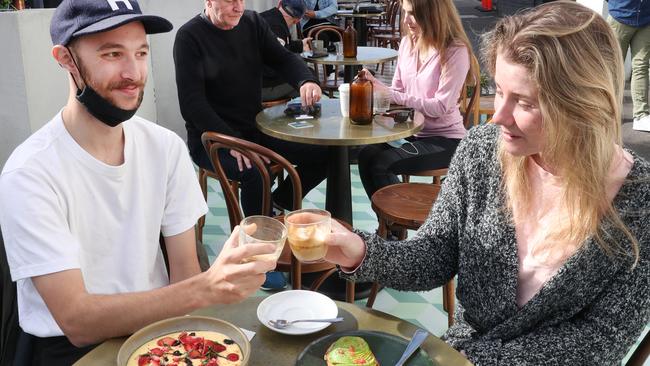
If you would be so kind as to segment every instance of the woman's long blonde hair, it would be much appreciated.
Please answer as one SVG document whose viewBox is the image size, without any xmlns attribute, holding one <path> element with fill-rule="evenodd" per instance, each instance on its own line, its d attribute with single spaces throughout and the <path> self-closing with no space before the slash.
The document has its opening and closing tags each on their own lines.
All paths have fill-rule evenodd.
<svg viewBox="0 0 650 366">
<path fill-rule="evenodd" d="M 589 9 L 574 2 L 558 1 L 539 6 L 527 12 L 500 20 L 494 29 L 483 37 L 483 53 L 490 72 L 494 75 L 497 53 L 508 61 L 522 66 L 528 71 L 530 80 L 536 84 L 541 112 L 544 143 L 541 155 L 548 166 L 552 167 L 563 180 L 563 200 L 568 219 L 565 225 L 548 230 L 549 245 L 540 249 L 563 253 L 565 243 L 577 243 L 578 247 L 589 237 L 594 237 L 599 246 L 610 256 L 633 253 L 636 263 L 639 254 L 638 243 L 613 207 L 607 193 L 607 178 L 617 151 L 615 144 L 622 145 L 620 122 L 624 82 L 621 49 L 610 27 L 602 17 Z M 503 183 L 510 211 L 514 199 L 524 212 L 530 208 L 532 193 L 529 188 L 525 166 L 529 157 L 511 155 L 500 146 L 499 157 L 504 177 Z M 604 240 L 613 234 L 603 231 L 603 222 L 610 223 L 630 240 L 632 248 L 625 248 L 617 240 Z"/>
<path fill-rule="evenodd" d="M 413 14 L 416 21 L 421 30 L 421 34 L 419 42 L 424 46 L 434 48 L 438 51 L 442 67 L 446 67 L 447 57 L 447 49 L 452 46 L 457 45 L 463 45 L 467 49 L 470 60 L 470 70 L 467 81 L 471 83 L 472 81 L 469 76 L 475 75 L 477 66 L 471 60 L 473 53 L 471 44 L 465 32 L 457 10 L 452 0 L 401 0 L 409 2 L 412 6 Z M 412 36 L 407 27 L 403 27 L 409 36 Z"/>
</svg>

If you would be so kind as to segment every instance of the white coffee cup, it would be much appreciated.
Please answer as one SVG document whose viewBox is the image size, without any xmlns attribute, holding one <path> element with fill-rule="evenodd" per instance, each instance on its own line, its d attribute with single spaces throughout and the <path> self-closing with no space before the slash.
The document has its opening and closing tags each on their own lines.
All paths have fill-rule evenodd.
<svg viewBox="0 0 650 366">
<path fill-rule="evenodd" d="M 341 112 L 341 113 L 343 117 L 349 117 L 350 101 L 350 84 L 348 83 L 343 83 L 338 87 Z"/>
</svg>

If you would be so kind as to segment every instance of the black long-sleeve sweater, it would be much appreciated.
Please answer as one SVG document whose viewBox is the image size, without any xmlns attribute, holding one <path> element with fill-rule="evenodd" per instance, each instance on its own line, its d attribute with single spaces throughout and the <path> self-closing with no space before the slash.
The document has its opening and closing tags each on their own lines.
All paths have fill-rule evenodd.
<svg viewBox="0 0 650 366">
<path fill-rule="evenodd" d="M 260 16 L 266 21 L 276 37 L 282 40 L 286 49 L 293 53 L 301 53 L 303 50 L 303 45 L 302 40 L 292 40 L 290 30 L 280 10 L 276 7 L 260 13 Z M 272 69 L 265 65 L 263 73 L 263 87 L 271 87 L 281 85 L 286 81 Z"/>
<path fill-rule="evenodd" d="M 261 85 L 263 65 L 269 65 L 293 85 L 297 87 L 307 81 L 316 81 L 305 64 L 299 57 L 282 47 L 268 25 L 256 12 L 247 10 L 236 27 L 230 30 L 219 29 L 201 14 L 191 19 L 178 30 L 174 45 L 174 58 L 176 73 L 176 80 L 181 113 L 186 122 L 189 151 L 196 162 L 197 156 L 204 153 L 200 138 L 201 134 L 206 131 L 213 131 L 247 139 L 251 141 L 257 141 L 258 132 L 255 126 L 255 116 L 261 109 Z"/>
</svg>

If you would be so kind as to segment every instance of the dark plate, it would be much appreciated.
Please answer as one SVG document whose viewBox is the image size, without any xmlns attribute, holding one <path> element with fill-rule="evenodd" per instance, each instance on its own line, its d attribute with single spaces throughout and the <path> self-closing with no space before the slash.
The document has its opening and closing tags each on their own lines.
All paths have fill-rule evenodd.
<svg viewBox="0 0 650 366">
<path fill-rule="evenodd" d="M 331 334 L 318 339 L 308 345 L 297 358 L 295 366 L 319 366 L 326 365 L 324 358 L 324 354 L 331 344 L 341 337 L 346 336 L 358 336 L 363 338 L 369 345 L 376 358 L 381 366 L 391 366 L 396 364 L 408 344 L 407 340 L 397 336 L 381 332 L 371 331 L 345 331 Z M 433 366 L 434 364 L 423 349 L 419 349 L 405 364 L 405 366 Z"/>
</svg>

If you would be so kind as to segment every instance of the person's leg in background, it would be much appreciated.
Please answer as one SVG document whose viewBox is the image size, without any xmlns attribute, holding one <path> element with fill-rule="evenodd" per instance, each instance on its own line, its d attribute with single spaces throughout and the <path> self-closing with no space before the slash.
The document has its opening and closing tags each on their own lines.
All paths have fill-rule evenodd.
<svg viewBox="0 0 650 366">
<path fill-rule="evenodd" d="M 635 82 L 635 71 L 634 50 L 631 50 L 632 63 L 631 91 L 633 102 L 633 128 L 636 129 L 641 127 L 642 119 L 648 115 L 647 104 L 647 62 L 646 60 L 645 81 L 646 79 L 645 86 L 646 90 L 636 90 L 640 85 L 640 79 L 642 79 L 641 70 L 636 70 L 637 78 Z M 615 35 L 617 38 L 621 48 L 622 54 L 624 60 L 629 48 L 639 29 L 619 22 L 610 15 L 607 20 L 613 30 Z M 645 112 L 640 102 L 644 97 L 646 101 Z M 641 59 L 637 57 L 637 65 L 641 64 Z"/>
<path fill-rule="evenodd" d="M 219 149 L 219 158 L 225 173 L 228 178 L 240 182 L 241 198 L 241 204 L 244 216 L 248 216 L 264 214 L 267 215 L 270 213 L 262 213 L 262 192 L 263 186 L 261 176 L 255 168 L 247 169 L 240 171 L 236 160 L 227 149 Z M 201 154 L 193 161 L 202 168 L 214 171 L 207 154 Z"/>
<path fill-rule="evenodd" d="M 311 145 L 284 141 L 265 135 L 261 140 L 260 144 L 272 150 L 282 156 L 296 166 L 296 170 L 300 177 L 303 197 L 327 177 L 327 150 L 326 146 Z M 273 198 L 276 205 L 289 210 L 293 205 L 292 197 L 293 189 L 289 177 L 285 177 L 285 179 L 273 193 Z"/>
<path fill-rule="evenodd" d="M 365 190 L 369 198 L 378 190 L 383 187 L 400 182 L 398 175 L 403 174 L 413 174 L 423 170 L 438 169 L 448 167 L 457 146 L 460 140 L 441 137 L 430 137 L 422 139 L 414 139 L 398 148 L 394 148 L 386 144 L 371 145 L 362 149 L 359 155 L 359 172 Z"/>
<path fill-rule="evenodd" d="M 633 112 L 635 120 L 633 127 L 635 130 L 646 131 L 650 132 L 650 111 L 648 105 L 648 72 L 650 57 L 650 25 L 637 29 L 630 42 L 630 46 L 632 61 L 631 90 L 633 105 Z"/>
</svg>

